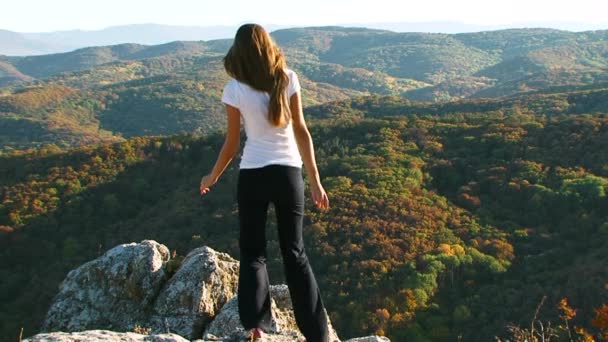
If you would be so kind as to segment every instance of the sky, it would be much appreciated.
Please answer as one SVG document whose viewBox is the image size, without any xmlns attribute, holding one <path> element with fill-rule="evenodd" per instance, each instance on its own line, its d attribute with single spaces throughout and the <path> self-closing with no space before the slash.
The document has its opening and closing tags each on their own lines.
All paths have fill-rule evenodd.
<svg viewBox="0 0 608 342">
<path fill-rule="evenodd" d="M 514 26 L 551 23 L 558 26 L 562 23 L 576 23 L 590 29 L 601 28 L 608 29 L 608 0 L 404 0 L 314 0 L 292 1 L 261 0 L 116 0 L 8 0 L 3 3 L 0 15 L 0 29 L 22 32 L 43 32 L 78 29 L 85 30 L 97 30 L 112 26 L 149 23 L 172 25 L 193 26 L 237 25 L 247 22 L 256 22 L 264 25 L 309 26 L 407 22 L 411 23 L 448 21 L 472 25 Z"/>
</svg>

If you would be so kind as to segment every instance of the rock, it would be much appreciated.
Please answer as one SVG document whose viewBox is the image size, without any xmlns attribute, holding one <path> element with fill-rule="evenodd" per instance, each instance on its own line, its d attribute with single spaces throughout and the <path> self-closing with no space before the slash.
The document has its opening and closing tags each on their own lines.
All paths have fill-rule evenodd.
<svg viewBox="0 0 608 342">
<path fill-rule="evenodd" d="M 244 332 L 239 320 L 236 294 L 238 285 L 239 263 L 227 254 L 218 252 L 206 246 L 190 251 L 172 277 L 166 263 L 170 261 L 169 248 L 152 240 L 145 240 L 140 243 L 123 244 L 113 248 L 99 258 L 84 264 L 68 273 L 43 323 L 43 331 L 70 331 L 74 333 L 59 332 L 38 334 L 24 341 L 182 341 L 204 337 L 196 342 L 219 341 L 228 342 L 241 340 Z M 289 342 L 304 340 L 296 325 L 287 285 L 274 285 L 270 287 L 272 300 L 273 330 L 266 335 L 265 342 Z M 384 342 L 389 341 L 386 337 L 370 336 L 351 340 L 347 342 Z M 337 334 L 329 322 L 330 341 L 339 341 Z M 134 332 L 137 324 L 141 329 L 157 335 L 141 335 Z"/>
<path fill-rule="evenodd" d="M 135 325 L 151 329 L 152 333 L 172 332 L 188 338 L 200 338 L 205 325 L 218 313 L 220 309 L 235 293 L 237 288 L 239 263 L 227 254 L 218 252 L 208 247 L 197 248 L 187 255 L 173 276 L 169 280 L 166 265 L 170 258 L 168 248 L 154 241 L 145 240 L 140 243 L 123 244 L 111 249 L 98 259 L 89 262 L 68 273 L 43 324 L 43 331 L 80 331 L 103 328 L 118 331 L 133 331 Z"/>
<path fill-rule="evenodd" d="M 121 333 L 105 330 L 92 330 L 88 331 L 68 333 L 60 332 L 38 334 L 22 341 L 25 342 L 137 342 L 141 341 L 150 342 L 188 342 L 188 340 L 178 335 L 174 334 L 142 335 L 134 333 Z M 284 334 L 267 334 L 263 342 L 291 342 L 298 341 L 298 337 L 293 335 L 282 333 Z M 352 339 L 343 342 L 390 342 L 389 338 L 377 336 L 371 336 Z M 219 339 L 215 338 L 194 340 L 191 342 L 240 342 L 236 334 L 232 334 L 232 337 Z"/>
<path fill-rule="evenodd" d="M 162 290 L 154 305 L 150 326 L 153 332 L 163 332 L 170 331 L 189 338 L 200 338 L 205 325 L 214 318 L 227 301 L 234 296 L 237 290 L 239 267 L 239 262 L 227 254 L 218 252 L 208 247 L 201 247 L 190 252 L 185 258 L 177 271 Z"/>
<path fill-rule="evenodd" d="M 116 342 L 135 342 L 139 341 L 154 342 L 189 342 L 181 336 L 174 334 L 148 335 L 142 335 L 134 333 L 121 333 L 105 330 L 91 330 L 88 331 L 68 333 L 60 332 L 39 334 L 27 339 L 23 340 L 25 342 L 80 342 L 85 341 Z"/>
<path fill-rule="evenodd" d="M 272 326 L 271 333 L 284 336 L 285 338 L 289 338 L 293 341 L 298 339 L 303 340 L 303 336 L 299 331 L 296 323 L 289 292 L 287 285 L 270 285 L 271 298 Z M 216 336 L 222 339 L 230 339 L 234 338 L 233 334 L 244 334 L 244 329 L 240 322 L 238 311 L 237 296 L 234 296 L 222 309 L 205 331 L 204 338 L 211 339 Z M 329 317 L 327 316 L 330 334 L 330 342 L 339 341 L 337 334 L 331 325 Z"/>
<path fill-rule="evenodd" d="M 245 337 L 244 332 L 232 332 L 229 336 L 221 337 L 206 336 L 205 339 L 199 340 L 195 340 L 192 342 L 239 342 L 250 341 Z M 293 342 L 304 341 L 293 333 L 286 332 L 284 333 L 277 333 L 265 334 L 262 340 L 264 342 Z"/>
<path fill-rule="evenodd" d="M 165 267 L 170 257 L 168 248 L 154 241 L 146 240 L 139 243 L 122 244 L 111 249 L 99 258 L 86 263 L 68 273 L 42 325 L 42 331 L 79 331 L 102 328 L 123 331 L 132 331 L 135 324 L 140 324 L 146 320 L 146 310 L 156 298 L 167 277 Z"/>
<path fill-rule="evenodd" d="M 363 337 L 355 338 L 344 341 L 345 342 L 390 342 L 390 341 L 387 337 L 381 336 L 366 336 L 368 337 Z"/>
</svg>

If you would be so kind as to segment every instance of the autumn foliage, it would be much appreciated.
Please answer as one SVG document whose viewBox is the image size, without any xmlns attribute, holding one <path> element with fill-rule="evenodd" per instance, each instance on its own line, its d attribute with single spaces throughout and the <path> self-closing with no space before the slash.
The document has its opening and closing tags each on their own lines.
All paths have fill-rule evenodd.
<svg viewBox="0 0 608 342">
<path fill-rule="evenodd" d="M 595 317 L 592 322 L 593 326 L 600 330 L 604 339 L 604 340 L 608 341 L 608 304 L 605 304 L 595 310 Z"/>
<path fill-rule="evenodd" d="M 605 334 L 606 306 L 597 308 L 597 303 L 608 303 L 608 293 L 604 290 L 608 226 L 606 207 L 608 184 L 608 119 L 602 115 L 542 116 L 496 110 L 490 113 L 465 113 L 438 115 L 362 116 L 310 120 L 319 167 L 332 206 L 325 213 L 307 205 L 305 242 L 332 320 L 342 338 L 374 333 L 383 334 L 397 341 L 453 340 L 486 341 L 501 334 L 509 323 L 528 326 L 531 313 L 545 294 L 548 303 L 538 316 L 555 323 L 566 321 L 573 335 L 580 328 L 592 335 Z M 212 196 L 201 198 L 197 191 L 200 178 L 213 164 L 224 137 L 218 133 L 199 138 L 188 135 L 134 137 L 123 142 L 65 150 L 55 147 L 33 151 L 17 151 L 0 157 L 0 250 L 1 256 L 0 315 L 5 335 L 13 334 L 23 324 L 27 335 L 36 331 L 57 288 L 67 272 L 117 244 L 155 238 L 176 251 L 176 259 L 194 247 L 206 244 L 238 256 L 235 186 L 237 166 L 235 162 L 215 186 Z M 268 239 L 270 276 L 273 283 L 284 281 L 273 215 L 269 215 Z M 373 98 L 369 106 L 392 108 L 392 104 Z"/>
</svg>

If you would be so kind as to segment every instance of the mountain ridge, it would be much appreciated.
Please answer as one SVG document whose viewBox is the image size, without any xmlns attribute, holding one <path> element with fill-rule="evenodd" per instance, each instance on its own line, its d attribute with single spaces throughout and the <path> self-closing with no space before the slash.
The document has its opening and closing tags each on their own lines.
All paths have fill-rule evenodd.
<svg viewBox="0 0 608 342">
<path fill-rule="evenodd" d="M 470 98 L 500 98 L 558 87 L 591 87 L 608 82 L 608 30 L 579 33 L 549 29 L 517 29 L 452 35 L 435 33 L 399 33 L 382 30 L 333 26 L 276 30 L 272 34 L 282 47 L 290 66 L 299 74 L 303 87 L 305 107 L 366 95 L 399 96 L 415 101 L 445 103 Z M 222 127 L 221 91 L 228 78 L 220 61 L 232 42 L 228 39 L 207 41 L 179 41 L 158 45 L 125 44 L 100 47 L 89 47 L 67 53 L 25 57 L 0 57 L 0 102 L 6 104 L 27 88 L 55 89 L 58 85 L 73 88 L 75 94 L 57 107 L 44 108 L 32 117 L 34 108 L 10 111 L 11 106 L 0 105 L 0 133 L 3 137 L 3 149 L 25 148 L 42 144 L 59 142 L 63 133 L 70 144 L 86 141 L 103 141 L 111 138 L 108 134 L 131 136 L 141 134 L 170 134 L 189 131 L 201 134 Z M 28 130 L 36 133 L 24 140 L 13 132 Z M 34 98 L 44 91 L 30 92 Z M 35 103 L 38 99 L 32 98 L 24 103 Z"/>
<path fill-rule="evenodd" d="M 20 32 L 8 30 L 0 30 L 0 54 L 17 55 L 34 55 L 64 52 L 88 46 L 116 45 L 122 43 L 159 44 L 179 40 L 206 40 L 232 38 L 238 26 L 232 25 L 198 26 L 193 25 L 187 26 L 142 23 L 137 24 L 112 26 L 96 30 L 64 30 L 49 32 Z M 395 32 L 421 32 L 454 34 L 489 31 L 508 30 L 514 26 L 467 25 L 449 22 L 432 22 L 430 23 L 413 23 L 339 24 L 343 27 L 361 27 L 380 30 L 389 30 Z M 557 30 L 576 32 L 586 32 L 603 30 L 597 24 L 592 28 L 582 29 L 581 24 L 571 23 L 567 25 L 562 25 L 570 28 L 555 28 L 560 25 L 548 23 L 527 24 L 522 22 L 517 27 L 533 28 L 552 27 Z M 269 31 L 291 28 L 287 25 L 272 25 L 265 25 Z M 12 35 L 14 39 L 7 39 L 8 35 Z"/>
<path fill-rule="evenodd" d="M 371 75 L 375 73 L 388 77 L 430 84 L 426 86 L 417 86 L 418 90 L 399 90 L 399 94 L 416 99 L 447 101 L 458 98 L 483 95 L 493 97 L 528 88 L 534 89 L 561 84 L 586 84 L 606 79 L 608 42 L 608 31 L 573 32 L 548 29 L 518 29 L 460 34 L 418 33 L 401 33 L 363 28 L 334 27 L 286 28 L 272 33 L 285 51 L 290 61 L 312 79 L 324 75 L 317 69 L 331 65 L 364 70 Z M 231 44 L 229 39 L 208 41 L 174 42 L 153 46 L 128 44 L 80 49 L 69 53 L 40 56 L 20 57 L 3 57 L 4 63 L 9 63 L 19 72 L 29 77 L 39 78 L 43 81 L 60 73 L 80 71 L 110 62 L 144 60 L 148 58 L 163 58 L 174 59 L 176 55 L 191 56 L 201 55 L 221 58 Z M 4 85 L 18 85 L 21 81 L 17 78 L 4 80 Z M 389 91 L 390 86 L 386 81 L 383 92 Z M 492 95 L 492 88 L 501 89 Z"/>
</svg>

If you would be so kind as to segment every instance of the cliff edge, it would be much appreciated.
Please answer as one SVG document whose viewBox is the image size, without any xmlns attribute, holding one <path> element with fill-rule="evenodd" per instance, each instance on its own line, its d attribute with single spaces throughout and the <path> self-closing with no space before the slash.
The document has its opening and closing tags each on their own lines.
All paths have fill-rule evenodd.
<svg viewBox="0 0 608 342">
<path fill-rule="evenodd" d="M 241 341 L 244 337 L 244 330 L 239 321 L 236 295 L 238 282 L 239 262 L 227 254 L 216 251 L 207 246 L 194 249 L 183 260 L 172 259 L 168 247 L 152 240 L 145 240 L 139 243 L 122 244 L 111 249 L 97 259 L 88 262 L 69 272 L 63 281 L 42 325 L 42 332 L 23 341 L 189 341 Z M 273 323 L 265 341 L 303 341 L 304 337 L 299 332 L 294 318 L 289 291 L 287 285 L 272 285 L 271 289 Z M 369 336 L 348 340 L 348 342 L 388 342 L 387 337 Z M 330 322 L 330 341 L 340 341 Z"/>
</svg>

